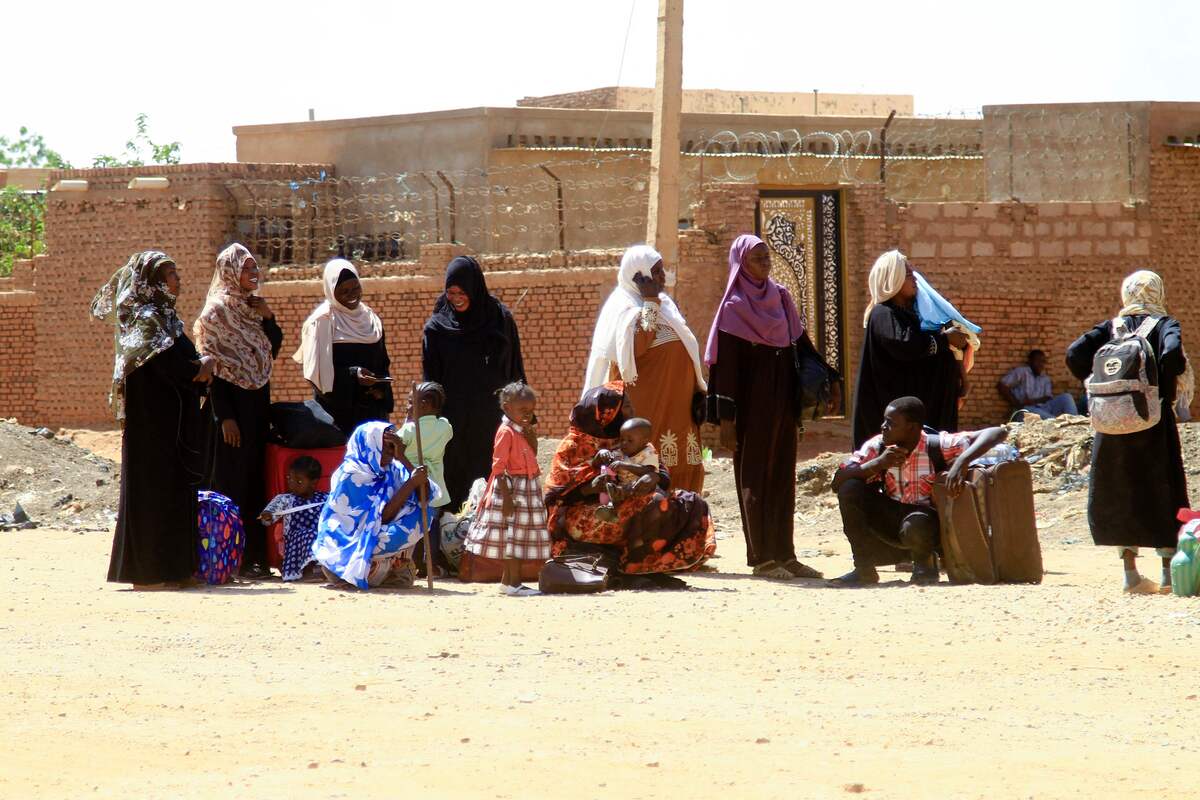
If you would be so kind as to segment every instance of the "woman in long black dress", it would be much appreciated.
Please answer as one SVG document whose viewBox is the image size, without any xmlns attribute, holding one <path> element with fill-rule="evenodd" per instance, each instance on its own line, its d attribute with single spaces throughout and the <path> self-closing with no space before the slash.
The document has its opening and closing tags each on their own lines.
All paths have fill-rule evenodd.
<svg viewBox="0 0 1200 800">
<path fill-rule="evenodd" d="M 865 332 L 855 391 L 852 435 L 855 450 L 879 432 L 885 408 L 898 397 L 913 396 L 920 398 L 926 409 L 926 424 L 939 430 L 954 431 L 958 430 L 958 410 L 964 387 L 959 364 L 950 348 L 966 348 L 967 336 L 958 330 L 945 333 L 922 331 L 916 308 L 917 286 L 913 271 L 903 254 L 894 250 L 881 255 L 873 266 L 868 279 L 871 301 L 864 318 Z"/>
<path fill-rule="evenodd" d="M 722 445 L 734 452 L 734 472 L 747 551 L 747 560 L 756 576 L 778 579 L 819 578 L 822 574 L 796 560 L 793 537 L 797 419 L 793 405 L 795 379 L 794 347 L 818 358 L 787 289 L 769 278 L 771 263 L 766 242 L 746 233 L 735 240 L 729 254 L 730 273 L 727 288 L 713 322 L 705 353 L 705 363 L 710 366 L 709 391 L 717 395 Z"/>
<path fill-rule="evenodd" d="M 123 428 L 120 496 L 108 580 L 147 589 L 190 582 L 197 566 L 197 495 L 203 467 L 199 441 L 201 392 L 212 376 L 213 360 L 200 355 L 186 335 L 174 308 L 180 285 L 177 266 L 164 252 L 148 251 L 136 254 L 103 286 L 92 301 L 91 312 L 97 318 L 115 323 L 115 361 L 110 405 Z"/>
<path fill-rule="evenodd" d="M 502 417 L 495 392 L 510 382 L 526 380 L 517 327 L 509 309 L 488 291 L 482 270 L 474 258 L 462 256 L 452 260 L 448 266 L 444 290 L 424 328 L 423 339 L 423 371 L 425 380 L 439 383 L 447 390 L 443 414 L 452 424 L 455 433 L 444 455 L 445 479 L 452 509 L 466 500 L 472 482 L 490 474 L 493 442 Z"/>
<path fill-rule="evenodd" d="M 1130 331 L 1136 330 L 1150 317 L 1160 319 L 1146 338 L 1155 353 L 1158 371 L 1161 413 L 1160 423 L 1146 430 L 1127 434 L 1094 434 L 1089 482 L 1088 519 L 1095 545 L 1117 547 L 1125 567 L 1125 592 L 1152 593 L 1160 587 L 1139 574 L 1136 563 L 1139 547 L 1154 547 L 1162 559 L 1162 587 L 1171 586 L 1169 564 L 1177 546 L 1178 510 L 1190 506 L 1174 407 L 1178 397 L 1190 403 L 1194 382 L 1182 344 L 1180 323 L 1170 315 L 1164 305 L 1165 291 L 1161 277 L 1144 269 L 1127 277 L 1122 286 L 1122 308 L 1118 314 Z M 1089 377 L 1096 352 L 1113 338 L 1113 320 L 1099 323 L 1068 347 L 1067 364 L 1073 374 L 1081 380 Z"/>
<path fill-rule="evenodd" d="M 252 578 L 268 575 L 266 533 L 257 516 L 266 502 L 263 466 L 268 433 L 271 369 L 284 337 L 266 300 L 253 294 L 259 287 L 259 270 L 256 260 L 243 245 L 235 243 L 220 252 L 204 308 L 193 327 L 197 351 L 214 359 L 214 378 L 210 391 L 208 488 L 230 498 L 238 507 L 243 524 L 246 543 L 241 574 Z"/>
<path fill-rule="evenodd" d="M 312 312 L 303 325 L 301 346 L 292 358 L 303 366 L 304 377 L 314 386 L 314 397 L 330 415 L 339 429 L 348 437 L 361 424 L 368 421 L 387 421 L 394 408 L 394 400 L 390 381 L 390 364 L 382 322 L 375 312 L 362 300 L 362 289 L 357 270 L 350 261 L 335 258 L 325 265 L 323 277 L 325 300 Z"/>
</svg>

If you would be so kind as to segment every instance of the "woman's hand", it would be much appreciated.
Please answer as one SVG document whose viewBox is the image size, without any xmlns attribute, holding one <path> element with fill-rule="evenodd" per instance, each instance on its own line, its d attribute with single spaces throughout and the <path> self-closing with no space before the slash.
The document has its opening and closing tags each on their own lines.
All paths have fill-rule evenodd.
<svg viewBox="0 0 1200 800">
<path fill-rule="evenodd" d="M 274 312 L 270 307 L 266 299 L 255 295 L 247 296 L 247 304 L 264 320 L 274 318 Z"/>
<path fill-rule="evenodd" d="M 192 378 L 193 382 L 202 383 L 206 385 L 211 383 L 215 366 L 215 359 L 211 356 L 202 356 L 198 362 L 199 368 L 197 374 Z"/>
<path fill-rule="evenodd" d="M 412 492 L 428 485 L 428 470 L 426 466 L 420 466 L 414 468 L 411 473 L 410 477 L 406 483 L 405 488 Z"/>
<path fill-rule="evenodd" d="M 733 420 L 721 420 L 720 425 L 720 442 L 723 447 L 731 451 L 736 451 L 737 447 L 736 427 Z"/>
<path fill-rule="evenodd" d="M 363 386 L 368 387 L 374 386 L 379 382 L 375 375 L 369 370 L 362 367 L 355 367 L 356 375 L 358 383 Z"/>
<path fill-rule="evenodd" d="M 950 346 L 963 351 L 968 345 L 969 341 L 966 335 L 962 331 L 955 329 L 946 331 L 945 335 Z"/>
<path fill-rule="evenodd" d="M 229 418 L 221 421 L 221 427 L 223 439 L 225 444 L 232 447 L 240 447 L 241 443 L 240 429 L 235 419 Z"/>
</svg>

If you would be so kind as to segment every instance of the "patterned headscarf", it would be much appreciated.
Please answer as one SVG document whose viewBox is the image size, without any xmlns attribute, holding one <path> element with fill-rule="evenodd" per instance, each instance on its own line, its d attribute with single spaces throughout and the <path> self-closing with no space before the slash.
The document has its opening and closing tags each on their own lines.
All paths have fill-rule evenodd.
<svg viewBox="0 0 1200 800">
<path fill-rule="evenodd" d="M 625 389 L 622 381 L 614 381 L 587 391 L 571 413 L 568 431 L 557 448 L 545 483 L 545 503 L 549 509 L 561 502 L 562 498 L 583 484 L 592 480 L 599 474 L 598 468 L 592 465 L 591 459 L 601 447 L 610 445 L 616 440 L 627 417 L 625 410 Z"/>
<path fill-rule="evenodd" d="M 200 354 L 211 355 L 214 359 L 214 375 L 244 389 L 257 390 L 270 380 L 273 363 L 271 344 L 263 329 L 262 318 L 248 304 L 247 299 L 252 294 L 241 287 L 240 276 L 243 264 L 253 256 L 243 245 L 235 243 L 226 248 L 217 256 L 215 269 L 204 308 L 192 327 L 196 346 Z"/>
<path fill-rule="evenodd" d="M 1164 317 L 1169 316 L 1165 303 L 1165 286 L 1161 277 L 1151 270 L 1139 270 L 1126 277 L 1122 283 L 1121 296 L 1123 307 L 1119 312 L 1119 316 L 1146 315 Z"/>
<path fill-rule="evenodd" d="M 1158 274 L 1149 270 L 1138 270 L 1125 278 L 1122 284 L 1121 295 L 1123 305 L 1118 316 L 1147 315 L 1157 317 L 1166 317 L 1170 316 L 1165 304 L 1165 284 Z M 1176 390 L 1177 410 L 1190 408 L 1195 392 L 1195 373 L 1184 349 L 1185 371 L 1176 378 Z"/>
<path fill-rule="evenodd" d="M 157 274 L 162 265 L 175 263 L 168 255 L 160 251 L 145 251 L 132 255 L 125 265 L 117 270 L 93 298 L 90 311 L 95 318 L 113 323 L 116 328 L 114 335 L 115 353 L 112 388 L 109 399 L 110 406 L 119 421 L 125 418 L 124 394 L 126 377 L 154 356 L 170 348 L 184 333 L 184 327 L 175 310 L 176 297 L 169 292 Z"/>
</svg>

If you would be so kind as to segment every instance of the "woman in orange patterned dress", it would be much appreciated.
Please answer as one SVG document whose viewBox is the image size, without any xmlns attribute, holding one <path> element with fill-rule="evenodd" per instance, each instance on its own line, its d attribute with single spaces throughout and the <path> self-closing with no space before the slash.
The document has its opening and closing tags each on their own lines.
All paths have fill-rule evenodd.
<svg viewBox="0 0 1200 800">
<path fill-rule="evenodd" d="M 640 416 L 652 421 L 652 440 L 674 488 L 701 493 L 705 479 L 698 424 L 694 421 L 692 409 L 695 393 L 707 390 L 698 343 L 672 299 L 664 291 L 666 278 L 660 253 L 646 245 L 629 247 L 622 259 L 616 287 L 605 302 L 595 328 L 584 387 L 585 393 L 609 380 L 622 380 Z"/>
<path fill-rule="evenodd" d="M 546 483 L 546 504 L 554 555 L 596 555 L 610 570 L 610 584 L 615 588 L 686 588 L 686 584 L 666 573 L 694 570 L 715 552 L 715 538 L 706 502 L 696 493 L 684 490 L 668 491 L 672 482 L 665 471 L 641 478 L 628 493 L 618 488 L 613 496 L 619 519 L 614 524 L 597 519 L 594 514 L 604 479 L 593 459 L 600 450 L 616 447 L 620 427 L 634 412 L 622 383 L 614 382 L 589 390 L 572 412 L 569 430 L 556 451 Z M 655 487 L 667 491 L 665 499 L 657 503 L 653 500 Z"/>
</svg>

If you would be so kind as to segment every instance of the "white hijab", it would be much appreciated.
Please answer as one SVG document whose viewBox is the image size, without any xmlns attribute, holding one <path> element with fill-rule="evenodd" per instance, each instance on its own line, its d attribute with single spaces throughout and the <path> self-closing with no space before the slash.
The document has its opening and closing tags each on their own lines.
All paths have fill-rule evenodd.
<svg viewBox="0 0 1200 800">
<path fill-rule="evenodd" d="M 623 381 L 633 384 L 638 376 L 634 350 L 636 326 L 644 301 L 634 280 L 638 274 L 649 278 L 652 267 L 663 259 L 655 249 L 647 245 L 636 245 L 628 249 L 623 256 L 618 275 L 617 286 L 608 297 L 600 312 L 594 332 L 582 394 L 607 382 L 611 364 L 616 362 Z M 697 387 L 704 392 L 707 388 L 701 364 L 697 340 L 672 299 L 663 292 L 658 297 L 660 318 L 670 326 L 684 345 L 693 362 Z"/>
<path fill-rule="evenodd" d="M 332 391 L 334 383 L 334 371 L 332 345 L 336 343 L 358 343 L 371 344 L 379 341 L 383 334 L 382 322 L 372 309 L 362 302 L 353 310 L 341 305 L 335 298 L 335 288 L 342 270 L 349 270 L 358 278 L 358 272 L 352 263 L 344 259 L 333 259 L 326 264 L 323 275 L 323 291 L 326 299 L 311 313 L 302 326 L 301 344 L 292 359 L 303 366 L 304 377 L 323 393 Z"/>
<path fill-rule="evenodd" d="M 898 250 L 893 249 L 882 254 L 875 262 L 869 274 L 868 281 L 870 300 L 865 311 L 863 324 L 866 328 L 871 310 L 877 305 L 887 301 L 896 295 L 902 287 L 906 278 L 907 258 Z"/>
</svg>

